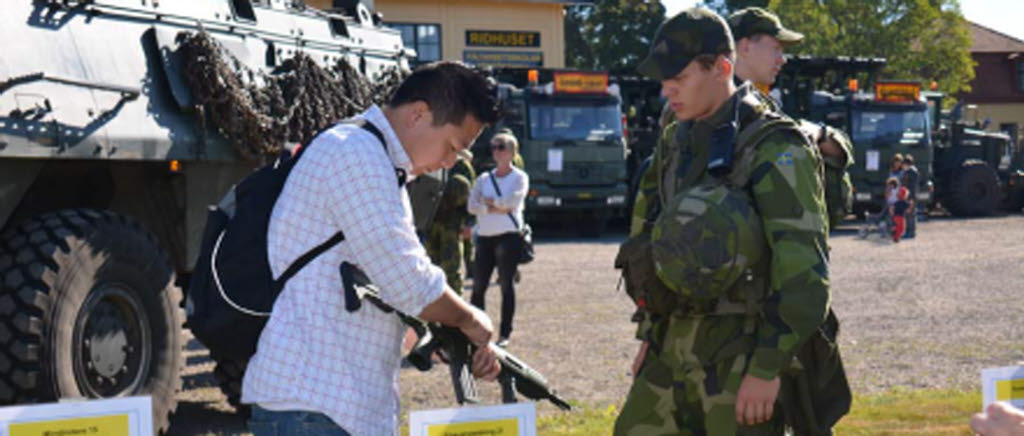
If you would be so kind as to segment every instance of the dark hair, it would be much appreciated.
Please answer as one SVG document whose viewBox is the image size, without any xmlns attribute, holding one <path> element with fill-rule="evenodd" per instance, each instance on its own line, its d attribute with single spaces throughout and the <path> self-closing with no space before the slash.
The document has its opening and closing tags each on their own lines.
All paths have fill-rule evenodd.
<svg viewBox="0 0 1024 436">
<path fill-rule="evenodd" d="M 498 102 L 494 82 L 478 70 L 469 67 L 459 62 L 441 61 L 424 65 L 418 68 L 401 83 L 390 99 L 389 105 L 393 107 L 418 101 L 425 102 L 430 108 L 435 126 L 446 124 L 461 124 L 469 114 L 482 123 L 491 125 L 499 119 Z"/>
</svg>

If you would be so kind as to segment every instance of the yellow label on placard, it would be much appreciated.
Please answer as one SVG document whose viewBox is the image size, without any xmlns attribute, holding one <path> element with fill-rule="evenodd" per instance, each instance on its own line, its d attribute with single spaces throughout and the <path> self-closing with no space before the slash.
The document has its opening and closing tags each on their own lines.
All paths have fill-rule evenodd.
<svg viewBox="0 0 1024 436">
<path fill-rule="evenodd" d="M 519 436 L 518 419 L 512 418 L 510 419 L 444 424 L 428 425 L 428 436 Z"/>
<path fill-rule="evenodd" d="M 9 428 L 9 436 L 129 436 L 129 415 L 121 415 L 114 415 L 56 420 L 41 421 L 25 423 L 10 423 Z"/>
<path fill-rule="evenodd" d="M 996 381 L 996 401 L 1007 401 L 1024 399 L 1024 379 L 1013 379 L 1009 380 L 1002 380 Z"/>
</svg>

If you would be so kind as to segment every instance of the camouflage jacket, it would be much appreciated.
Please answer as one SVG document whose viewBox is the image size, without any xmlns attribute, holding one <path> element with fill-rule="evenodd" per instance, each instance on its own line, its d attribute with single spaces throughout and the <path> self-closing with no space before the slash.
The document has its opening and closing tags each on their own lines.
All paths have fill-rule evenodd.
<svg viewBox="0 0 1024 436">
<path fill-rule="evenodd" d="M 445 187 L 434 217 L 434 224 L 457 228 L 465 225 L 470 215 L 466 210 L 466 204 L 473 184 L 476 178 L 472 165 L 466 159 L 458 159 L 455 164 L 448 172 L 448 176 Z"/>
<path fill-rule="evenodd" d="M 757 318 L 755 345 L 748 373 L 763 379 L 772 379 L 791 362 L 791 357 L 824 320 L 829 307 L 829 287 L 827 249 L 827 215 L 822 184 L 821 163 L 817 148 L 809 144 L 805 136 L 786 130 L 781 130 L 767 136 L 758 146 L 751 165 L 748 189 L 761 218 L 769 249 L 768 294 Z M 671 196 L 710 177 L 696 162 L 706 162 L 712 130 L 732 116 L 736 104 L 740 104 L 740 131 L 772 109 L 748 86 L 743 86 L 707 120 L 670 123 L 663 131 L 654 155 L 654 162 L 642 177 L 631 223 L 631 234 L 637 234 L 654 221 Z M 645 312 L 638 331 L 638 339 L 660 341 L 656 336 L 664 333 L 667 320 Z"/>
</svg>

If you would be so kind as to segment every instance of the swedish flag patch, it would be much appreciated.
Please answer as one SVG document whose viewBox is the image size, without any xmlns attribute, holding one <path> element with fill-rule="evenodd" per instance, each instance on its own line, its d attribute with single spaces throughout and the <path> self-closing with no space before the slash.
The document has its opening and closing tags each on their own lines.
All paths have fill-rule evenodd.
<svg viewBox="0 0 1024 436">
<path fill-rule="evenodd" d="M 793 154 L 789 151 L 780 153 L 779 153 L 776 160 L 776 164 L 779 166 L 792 166 L 794 162 L 793 161 Z"/>
</svg>

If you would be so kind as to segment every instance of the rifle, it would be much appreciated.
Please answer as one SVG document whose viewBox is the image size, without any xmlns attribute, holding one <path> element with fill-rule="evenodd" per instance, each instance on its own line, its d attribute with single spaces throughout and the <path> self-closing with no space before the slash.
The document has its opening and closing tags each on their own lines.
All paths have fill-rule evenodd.
<svg viewBox="0 0 1024 436">
<path fill-rule="evenodd" d="M 432 355 L 439 351 L 448 364 L 457 402 L 461 404 L 478 402 L 474 378 L 471 372 L 471 358 L 477 347 L 472 344 L 461 330 L 436 323 L 430 323 L 398 311 L 380 299 L 376 290 L 365 275 L 351 264 L 342 263 L 341 272 L 345 288 L 346 308 L 349 312 L 360 309 L 362 301 L 367 301 L 387 313 L 395 313 L 401 320 L 415 331 L 419 338 L 407 357 L 407 361 L 421 371 L 429 371 L 433 365 Z M 548 400 L 563 410 L 571 410 L 571 406 L 550 389 L 545 378 L 538 372 L 505 350 L 490 342 L 489 347 L 497 355 L 501 368 L 498 378 L 503 390 L 503 402 L 515 402 L 515 392 L 533 400 Z"/>
</svg>

